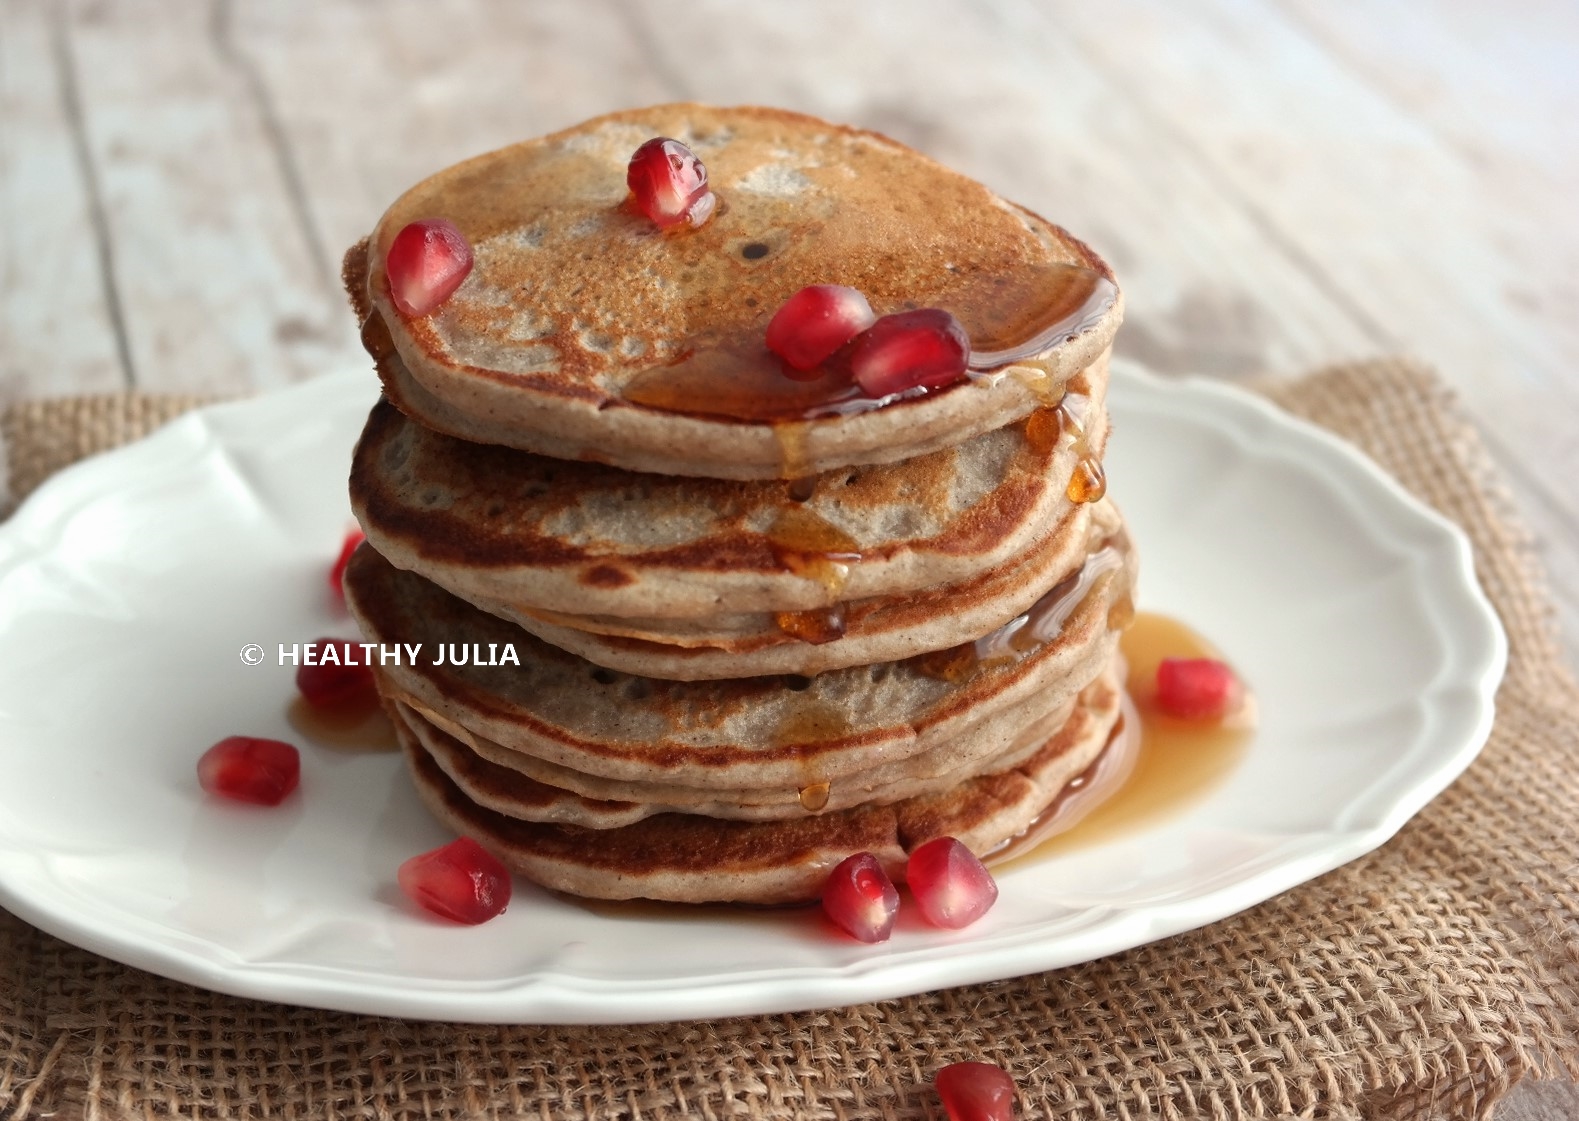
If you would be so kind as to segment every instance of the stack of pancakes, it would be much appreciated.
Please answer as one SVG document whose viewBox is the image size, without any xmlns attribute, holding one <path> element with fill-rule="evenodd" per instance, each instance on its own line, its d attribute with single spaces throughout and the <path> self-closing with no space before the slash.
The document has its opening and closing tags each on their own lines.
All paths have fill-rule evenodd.
<svg viewBox="0 0 1579 1121">
<path fill-rule="evenodd" d="M 772 902 L 814 899 L 837 861 L 866 849 L 901 877 L 907 850 L 947 834 L 988 855 L 1044 818 L 1070 781 L 1091 768 L 1121 724 L 1116 638 L 1130 616 L 1134 556 L 1118 513 L 1103 496 L 1106 362 L 1121 303 L 1106 264 L 1064 231 L 889 139 L 786 112 L 679 105 L 617 114 L 463 163 L 413 188 L 347 256 L 346 281 L 385 388 L 354 455 L 351 501 L 368 539 L 346 570 L 347 602 L 370 642 L 421 646 L 422 656 L 377 673 L 420 794 L 435 814 L 544 886 L 597 898 Z M 767 319 L 803 285 L 845 283 L 864 291 L 877 314 L 930 305 L 955 311 L 972 337 L 972 372 L 954 386 L 867 400 L 835 369 L 809 382 L 786 379 L 761 342 Z M 705 163 L 721 205 L 704 227 L 663 232 L 625 206 L 625 162 L 642 142 L 660 134 L 686 142 Z M 409 221 L 450 219 L 474 246 L 475 269 L 430 316 L 408 317 L 391 303 L 384 262 L 390 242 Z"/>
</svg>

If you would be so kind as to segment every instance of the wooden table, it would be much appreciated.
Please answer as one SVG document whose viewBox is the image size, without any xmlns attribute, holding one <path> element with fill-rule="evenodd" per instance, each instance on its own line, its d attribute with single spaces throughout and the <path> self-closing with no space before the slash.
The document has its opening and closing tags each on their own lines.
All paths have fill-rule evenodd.
<svg viewBox="0 0 1579 1121">
<path fill-rule="evenodd" d="M 121 389 L 243 394 L 366 363 L 337 281 L 339 255 L 405 186 L 454 160 L 621 106 L 681 99 L 779 104 L 889 132 L 1079 232 L 1116 266 L 1129 306 L 1118 350 L 1165 373 L 1242 379 L 1382 353 L 1409 353 L 1435 364 L 1474 410 L 1547 560 L 1570 652 L 1579 646 L 1579 301 L 1579 7 L 1563 0 L 1529 0 L 1516 11 L 1468 1 L 1386 6 L 1353 0 L 1108 0 L 907 0 L 726 3 L 722 0 L 403 0 L 385 3 L 0 0 L 0 401 Z M 1499 1118 L 1579 1116 L 1579 1093 L 1563 1085 L 1519 1090 Z"/>
</svg>

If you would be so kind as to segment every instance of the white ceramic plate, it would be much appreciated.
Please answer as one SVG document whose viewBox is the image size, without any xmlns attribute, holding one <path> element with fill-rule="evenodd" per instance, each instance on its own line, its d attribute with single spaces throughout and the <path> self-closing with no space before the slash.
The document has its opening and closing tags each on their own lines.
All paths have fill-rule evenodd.
<svg viewBox="0 0 1579 1121">
<path fill-rule="evenodd" d="M 829 935 L 814 911 L 685 919 L 590 911 L 520 883 L 508 912 L 480 928 L 458 928 L 427 918 L 400 899 L 393 872 L 403 858 L 448 840 L 409 790 L 397 757 L 304 747 L 302 790 L 274 811 L 222 803 L 199 793 L 193 761 L 214 740 L 239 733 L 295 739 L 284 717 L 294 669 L 276 664 L 277 646 L 354 630 L 328 594 L 324 572 L 350 522 L 344 484 L 353 440 L 376 391 L 368 374 L 331 376 L 277 395 L 192 414 L 147 440 L 61 473 L 0 530 L 0 905 L 66 940 L 167 976 L 235 994 L 371 1013 L 477 1021 L 630 1022 L 835 1006 L 1073 964 L 1224 917 L 1377 847 L 1467 766 L 1488 734 L 1506 640 L 1475 582 L 1465 539 L 1342 443 L 1228 387 L 1120 373 L 1111 392 L 1115 427 L 1107 474 L 1142 550 L 1142 606 L 1182 618 L 1217 642 L 1252 681 L 1263 718 L 1256 742 L 1226 782 L 1178 816 L 1111 842 L 1004 872 L 999 905 L 971 930 L 946 934 L 905 918 L 890 943 L 870 947 Z M 243 664 L 246 643 L 270 652 L 264 665 Z"/>
</svg>

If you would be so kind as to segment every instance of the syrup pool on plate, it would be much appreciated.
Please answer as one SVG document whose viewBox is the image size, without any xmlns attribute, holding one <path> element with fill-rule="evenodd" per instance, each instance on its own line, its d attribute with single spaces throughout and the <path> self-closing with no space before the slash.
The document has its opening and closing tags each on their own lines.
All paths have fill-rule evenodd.
<svg viewBox="0 0 1579 1121">
<path fill-rule="evenodd" d="M 393 728 L 380 705 L 376 703 L 346 705 L 328 709 L 314 707 L 298 694 L 286 708 L 286 720 L 303 737 L 316 745 L 346 751 L 395 751 L 398 747 Z"/>
<path fill-rule="evenodd" d="M 1209 793 L 1241 762 L 1253 739 L 1256 721 L 1253 695 L 1247 690 L 1239 709 L 1222 721 L 1189 721 L 1157 712 L 1151 701 L 1158 666 L 1164 657 L 1221 658 L 1221 653 L 1193 629 L 1164 615 L 1141 612 L 1123 636 L 1121 646 L 1127 665 L 1127 688 L 1131 701 L 1123 719 L 1138 723 L 1138 736 L 1120 734 L 1114 745 L 1077 778 L 1039 821 L 988 860 L 996 871 L 1111 840 L 1177 814 Z M 1104 799 L 1099 796 L 1116 785 L 1117 789 Z"/>
</svg>

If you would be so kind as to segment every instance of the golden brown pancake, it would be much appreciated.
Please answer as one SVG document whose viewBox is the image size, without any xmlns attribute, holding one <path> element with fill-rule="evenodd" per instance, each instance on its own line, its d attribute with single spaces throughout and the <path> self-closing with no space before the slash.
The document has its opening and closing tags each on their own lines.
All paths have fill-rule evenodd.
<svg viewBox="0 0 1579 1121">
<path fill-rule="evenodd" d="M 1081 456 L 1100 456 L 1106 442 L 1105 369 L 1077 375 L 1058 408 L 924 456 L 894 464 L 829 472 L 797 484 L 667 477 L 545 457 L 502 447 L 473 444 L 424 429 L 384 402 L 374 407 L 354 455 L 350 486 L 353 509 L 375 548 L 398 567 L 417 571 L 471 602 L 595 631 L 658 638 L 652 621 L 621 628 L 613 619 L 696 620 L 693 645 L 709 642 L 709 621 L 735 614 L 803 611 L 977 578 L 1043 543 L 1070 509 L 1066 483 Z M 686 630 L 661 631 L 662 640 L 685 643 Z"/>
<path fill-rule="evenodd" d="M 1093 763 L 1121 726 L 1122 693 L 1112 665 L 1081 693 L 1070 717 L 1038 752 L 1008 770 L 975 776 L 939 793 L 790 820 L 749 823 L 680 813 L 662 813 L 607 829 L 523 820 L 477 804 L 447 775 L 403 717 L 395 722 L 418 792 L 436 817 L 482 844 L 513 869 L 546 887 L 592 898 L 711 902 L 791 903 L 818 899 L 829 870 L 847 855 L 865 850 L 876 855 L 896 881 L 902 880 L 907 852 L 936 836 L 953 836 L 978 853 L 988 853 L 1027 829 L 1060 794 L 1067 783 Z M 498 804 L 510 804 L 513 775 L 494 771 L 472 776 L 478 786 L 497 785 L 488 796 Z M 516 796 L 530 804 L 541 796 L 530 792 Z"/>
<path fill-rule="evenodd" d="M 579 772 L 500 745 L 407 699 L 386 681 L 380 684 L 386 697 L 454 781 L 478 803 L 526 820 L 563 822 L 603 828 L 670 811 L 736 820 L 776 820 L 800 818 L 810 813 L 888 803 L 949 788 L 979 772 L 1009 769 L 1035 752 L 1067 721 L 1076 703 L 1072 700 L 1048 710 L 1042 697 L 1034 697 L 973 724 L 941 746 L 913 756 L 893 759 L 875 756 L 867 768 L 829 781 L 761 788 L 703 788 L 658 781 L 617 780 Z M 503 787 L 487 780 L 486 772 L 507 771 L 512 779 Z M 489 791 L 502 789 L 511 805 L 496 804 Z"/>
<path fill-rule="evenodd" d="M 515 622 L 544 640 L 605 667 L 635 674 L 684 681 L 782 674 L 810 675 L 851 666 L 902 660 L 977 640 L 1028 611 L 1055 586 L 1072 577 L 1121 525 L 1117 509 L 1105 501 L 1091 506 L 1074 506 L 1048 536 L 1024 555 L 969 581 L 843 603 L 830 609 L 781 615 L 767 614 L 725 617 L 732 633 L 697 639 L 707 629 L 699 622 L 674 643 L 668 630 L 627 627 L 624 635 L 606 635 L 598 624 L 582 629 L 578 618 L 558 616 L 552 621 L 504 606 L 475 600 L 476 605 Z"/>
<path fill-rule="evenodd" d="M 1133 557 L 1117 538 L 1111 566 L 1095 572 L 1086 586 L 1056 600 L 1056 609 L 978 649 L 975 645 L 904 661 L 830 671 L 810 678 L 768 677 L 679 682 L 632 676 L 597 667 L 466 603 L 416 575 L 395 569 L 365 545 L 350 559 L 345 580 L 348 606 L 370 642 L 420 644 L 425 654 L 413 664 L 379 667 L 390 694 L 501 745 L 577 771 L 619 780 L 720 788 L 805 786 L 861 772 L 876 759 L 903 759 L 940 748 L 983 720 L 1039 696 L 1048 710 L 1076 695 L 1107 663 L 1118 641 L 1109 619 L 1128 599 Z M 510 644 L 521 664 L 430 664 L 440 644 L 485 652 Z"/>
<path fill-rule="evenodd" d="M 887 137 L 781 110 L 674 105 L 617 113 L 466 161 L 421 182 L 396 201 L 346 261 L 346 280 L 390 399 L 426 426 L 465 439 L 645 471 L 730 478 L 794 478 L 843 466 L 910 459 L 1011 422 L 1056 399 L 1067 379 L 1104 357 L 1122 314 L 1108 265 L 1067 232 Z M 760 342 L 770 316 L 800 287 L 819 283 L 849 284 L 864 292 L 879 315 L 917 306 L 955 311 L 967 329 L 982 375 L 876 407 L 836 379 L 804 384 L 781 378 Z M 701 228 L 663 231 L 625 206 L 625 167 L 636 146 L 660 134 L 686 142 L 706 164 L 719 209 Z M 452 220 L 474 248 L 476 266 L 454 295 L 429 316 L 408 317 L 389 298 L 384 254 L 405 224 L 430 217 Z"/>
</svg>

